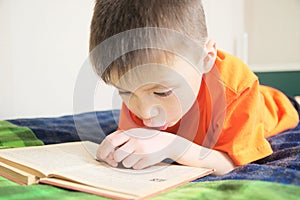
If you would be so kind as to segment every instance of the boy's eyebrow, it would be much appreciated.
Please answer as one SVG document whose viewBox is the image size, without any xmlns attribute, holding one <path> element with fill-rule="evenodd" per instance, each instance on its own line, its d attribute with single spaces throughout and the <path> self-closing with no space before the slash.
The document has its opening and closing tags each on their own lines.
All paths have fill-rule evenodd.
<svg viewBox="0 0 300 200">
<path fill-rule="evenodd" d="M 179 84 L 177 80 L 166 80 L 162 81 L 158 83 L 155 84 L 152 89 L 158 87 L 174 88 L 178 87 Z"/>
<path fill-rule="evenodd" d="M 171 88 L 169 87 L 173 88 L 176 88 L 178 84 L 179 83 L 175 83 L 174 81 L 163 81 L 159 83 L 156 83 L 152 86 L 148 88 L 145 89 L 145 91 L 149 91 L 157 88 L 163 88 L 161 87 Z M 123 91 L 124 92 L 133 92 L 128 90 L 127 90 L 120 87 L 116 85 L 112 85 L 115 87 L 119 90 Z"/>
<path fill-rule="evenodd" d="M 169 86 L 167 86 L 164 84 L 154 84 L 153 86 L 145 89 L 145 91 L 150 91 L 155 89 L 164 87 L 165 88 L 170 88 L 170 84 Z M 173 86 L 172 87 L 173 89 Z"/>
</svg>

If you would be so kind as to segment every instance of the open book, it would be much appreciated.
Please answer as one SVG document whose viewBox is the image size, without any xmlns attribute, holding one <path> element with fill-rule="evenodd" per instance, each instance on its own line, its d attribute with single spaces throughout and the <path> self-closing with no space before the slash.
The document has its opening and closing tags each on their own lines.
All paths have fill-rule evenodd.
<svg viewBox="0 0 300 200">
<path fill-rule="evenodd" d="M 31 184 L 42 183 L 108 197 L 112 198 L 129 199 L 137 199 L 150 197 L 200 177 L 210 174 L 213 170 L 178 165 L 160 164 L 141 170 L 114 168 L 102 162 L 97 161 L 95 156 L 98 145 L 95 143 L 84 141 L 86 142 L 74 142 L 50 145 L 8 149 L 0 150 L 0 175 L 21 184 Z"/>
</svg>

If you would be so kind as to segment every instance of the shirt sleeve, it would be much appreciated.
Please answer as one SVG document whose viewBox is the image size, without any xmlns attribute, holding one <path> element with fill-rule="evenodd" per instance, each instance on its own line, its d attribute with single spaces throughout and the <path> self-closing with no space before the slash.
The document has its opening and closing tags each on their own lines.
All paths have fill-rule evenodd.
<svg viewBox="0 0 300 200">
<path fill-rule="evenodd" d="M 254 83 L 236 95 L 236 96 L 232 101 L 227 107 L 226 112 L 226 117 L 223 126 L 223 128 L 217 143 L 214 149 L 222 151 L 227 153 L 231 158 L 236 165 L 243 165 L 262 158 L 272 154 L 272 149 L 269 143 L 265 138 L 264 131 L 264 123 L 263 119 L 264 115 L 262 107 L 263 103 L 264 105 L 263 98 L 259 91 L 259 84 L 257 79 Z"/>
</svg>

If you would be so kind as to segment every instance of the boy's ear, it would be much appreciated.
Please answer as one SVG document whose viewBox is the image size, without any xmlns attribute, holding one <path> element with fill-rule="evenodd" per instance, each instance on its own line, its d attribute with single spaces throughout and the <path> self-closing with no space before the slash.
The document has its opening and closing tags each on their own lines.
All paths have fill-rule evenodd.
<svg viewBox="0 0 300 200">
<path fill-rule="evenodd" d="M 206 73 L 210 71 L 214 65 L 217 55 L 216 41 L 210 39 L 206 42 L 205 47 L 205 56 L 203 60 L 203 73 Z"/>
</svg>

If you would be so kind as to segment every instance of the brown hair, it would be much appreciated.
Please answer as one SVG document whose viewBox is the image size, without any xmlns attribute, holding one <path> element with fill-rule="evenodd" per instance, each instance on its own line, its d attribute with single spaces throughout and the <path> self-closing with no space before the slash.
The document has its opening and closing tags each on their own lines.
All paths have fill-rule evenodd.
<svg viewBox="0 0 300 200">
<path fill-rule="evenodd" d="M 89 50 L 91 52 L 101 43 L 111 37 L 122 32 L 134 29 L 148 27 L 154 27 L 170 29 L 174 30 L 190 38 L 199 44 L 203 45 L 207 37 L 207 31 L 205 17 L 201 0 L 96 0 L 93 17 L 91 22 L 90 43 Z M 97 55 L 91 55 L 91 61 L 98 75 L 107 83 L 112 83 L 113 76 L 119 77 L 131 68 L 146 62 L 154 62 L 158 60 L 168 62 L 168 53 L 164 52 L 162 55 L 162 50 L 150 49 L 142 49 L 130 52 L 129 52 L 114 60 L 107 68 L 103 69 L 99 63 L 99 58 L 96 58 Z M 107 51 L 113 51 L 113 49 L 107 49 Z"/>
</svg>

